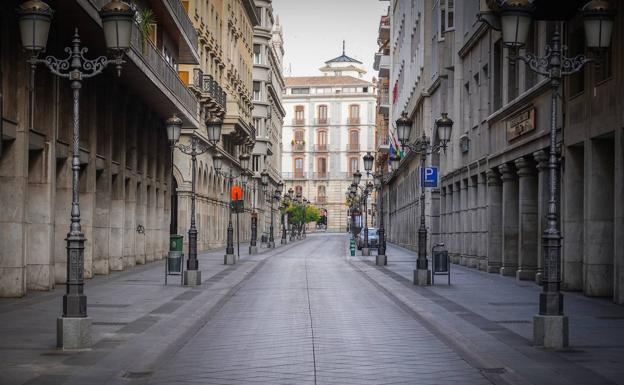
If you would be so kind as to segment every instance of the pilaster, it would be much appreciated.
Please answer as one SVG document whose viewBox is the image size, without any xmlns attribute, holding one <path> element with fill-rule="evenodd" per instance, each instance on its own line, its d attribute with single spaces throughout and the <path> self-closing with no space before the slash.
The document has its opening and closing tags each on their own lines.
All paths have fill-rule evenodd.
<svg viewBox="0 0 624 385">
<path fill-rule="evenodd" d="M 535 275 L 537 272 L 538 216 L 538 188 L 537 171 L 531 159 L 527 158 L 520 158 L 515 161 L 518 178 L 518 187 L 519 195 L 518 200 L 519 208 L 518 206 L 519 222 L 518 227 L 519 231 L 518 244 L 518 260 L 519 268 L 515 275 L 518 280 L 535 280 Z"/>
<path fill-rule="evenodd" d="M 503 244 L 502 265 L 500 275 L 515 276 L 518 266 L 518 226 L 519 222 L 518 203 L 518 180 L 512 165 L 505 163 L 498 167 L 503 182 L 502 193 L 503 197 L 502 202 L 502 225 L 503 231 L 502 246 Z"/>
<path fill-rule="evenodd" d="M 502 266 L 502 251 L 503 245 L 502 241 L 503 237 L 502 225 L 503 217 L 502 204 L 503 200 L 502 195 L 502 183 L 498 169 L 489 169 L 487 173 L 488 194 L 487 195 L 488 238 L 487 247 L 487 266 L 486 271 L 490 273 L 499 273 Z"/>
</svg>

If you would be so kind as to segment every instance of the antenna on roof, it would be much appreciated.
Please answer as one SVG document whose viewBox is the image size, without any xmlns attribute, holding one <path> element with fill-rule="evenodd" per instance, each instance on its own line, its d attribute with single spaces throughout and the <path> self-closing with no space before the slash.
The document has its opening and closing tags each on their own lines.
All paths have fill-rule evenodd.
<svg viewBox="0 0 624 385">
<path fill-rule="evenodd" d="M 345 40 L 343 40 L 342 44 L 343 42 L 343 45 L 342 54 L 345 55 Z"/>
</svg>

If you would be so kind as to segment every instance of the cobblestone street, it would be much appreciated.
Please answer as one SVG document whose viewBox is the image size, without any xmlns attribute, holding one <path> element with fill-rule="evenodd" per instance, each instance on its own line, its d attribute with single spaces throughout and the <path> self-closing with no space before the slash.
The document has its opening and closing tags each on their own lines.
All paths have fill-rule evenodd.
<svg viewBox="0 0 624 385">
<path fill-rule="evenodd" d="M 449 288 L 444 282 L 429 288 L 414 287 L 408 279 L 415 255 L 399 247 L 389 247 L 389 266 L 380 269 L 363 257 L 348 257 L 347 235 L 316 234 L 297 242 L 253 256 L 243 255 L 240 263 L 232 267 L 223 266 L 221 251 L 202 255 L 199 263 L 207 277 L 202 287 L 192 289 L 162 285 L 162 263 L 149 264 L 126 273 L 92 280 L 87 285 L 95 338 L 92 351 L 65 353 L 54 349 L 54 324 L 62 289 L 20 300 L 6 300 L 0 309 L 0 384 L 15 384 L 391 384 L 624 384 L 621 306 L 568 294 L 567 298 L 572 320 L 572 349 L 560 352 L 550 352 L 530 347 L 530 318 L 535 310 L 537 287 L 519 286 L 511 279 L 457 266 Z M 480 285 L 493 285 L 492 294 L 478 297 L 470 293 Z"/>
</svg>

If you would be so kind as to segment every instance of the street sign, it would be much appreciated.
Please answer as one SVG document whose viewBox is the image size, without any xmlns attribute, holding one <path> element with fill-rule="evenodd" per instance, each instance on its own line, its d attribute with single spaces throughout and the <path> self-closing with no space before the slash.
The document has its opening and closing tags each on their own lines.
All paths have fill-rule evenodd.
<svg viewBox="0 0 624 385">
<path fill-rule="evenodd" d="M 425 167 L 421 172 L 425 174 L 423 176 L 421 173 L 421 180 L 424 180 L 424 187 L 434 187 L 432 188 L 438 187 L 438 168 L 436 167 Z"/>
<path fill-rule="evenodd" d="M 244 201 L 240 200 L 233 200 L 230 205 L 231 205 L 231 209 L 232 209 L 234 213 L 243 213 L 244 211 Z"/>
</svg>

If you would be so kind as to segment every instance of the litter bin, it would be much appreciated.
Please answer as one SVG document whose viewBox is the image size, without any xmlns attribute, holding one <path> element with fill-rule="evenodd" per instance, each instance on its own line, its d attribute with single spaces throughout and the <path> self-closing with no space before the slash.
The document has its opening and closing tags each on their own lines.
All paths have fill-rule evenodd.
<svg viewBox="0 0 624 385">
<path fill-rule="evenodd" d="M 180 251 L 170 251 L 168 255 L 167 261 L 168 267 L 168 273 L 181 273 L 182 261 L 182 252 Z"/>
<path fill-rule="evenodd" d="M 183 250 L 183 235 L 172 234 L 171 236 L 170 234 L 170 251 L 177 251 L 182 252 Z"/>
<path fill-rule="evenodd" d="M 438 243 L 433 247 L 432 252 L 432 284 L 435 284 L 435 275 L 448 275 L 448 283 L 450 286 L 450 263 L 447 250 L 445 247 L 444 243 Z"/>
</svg>

